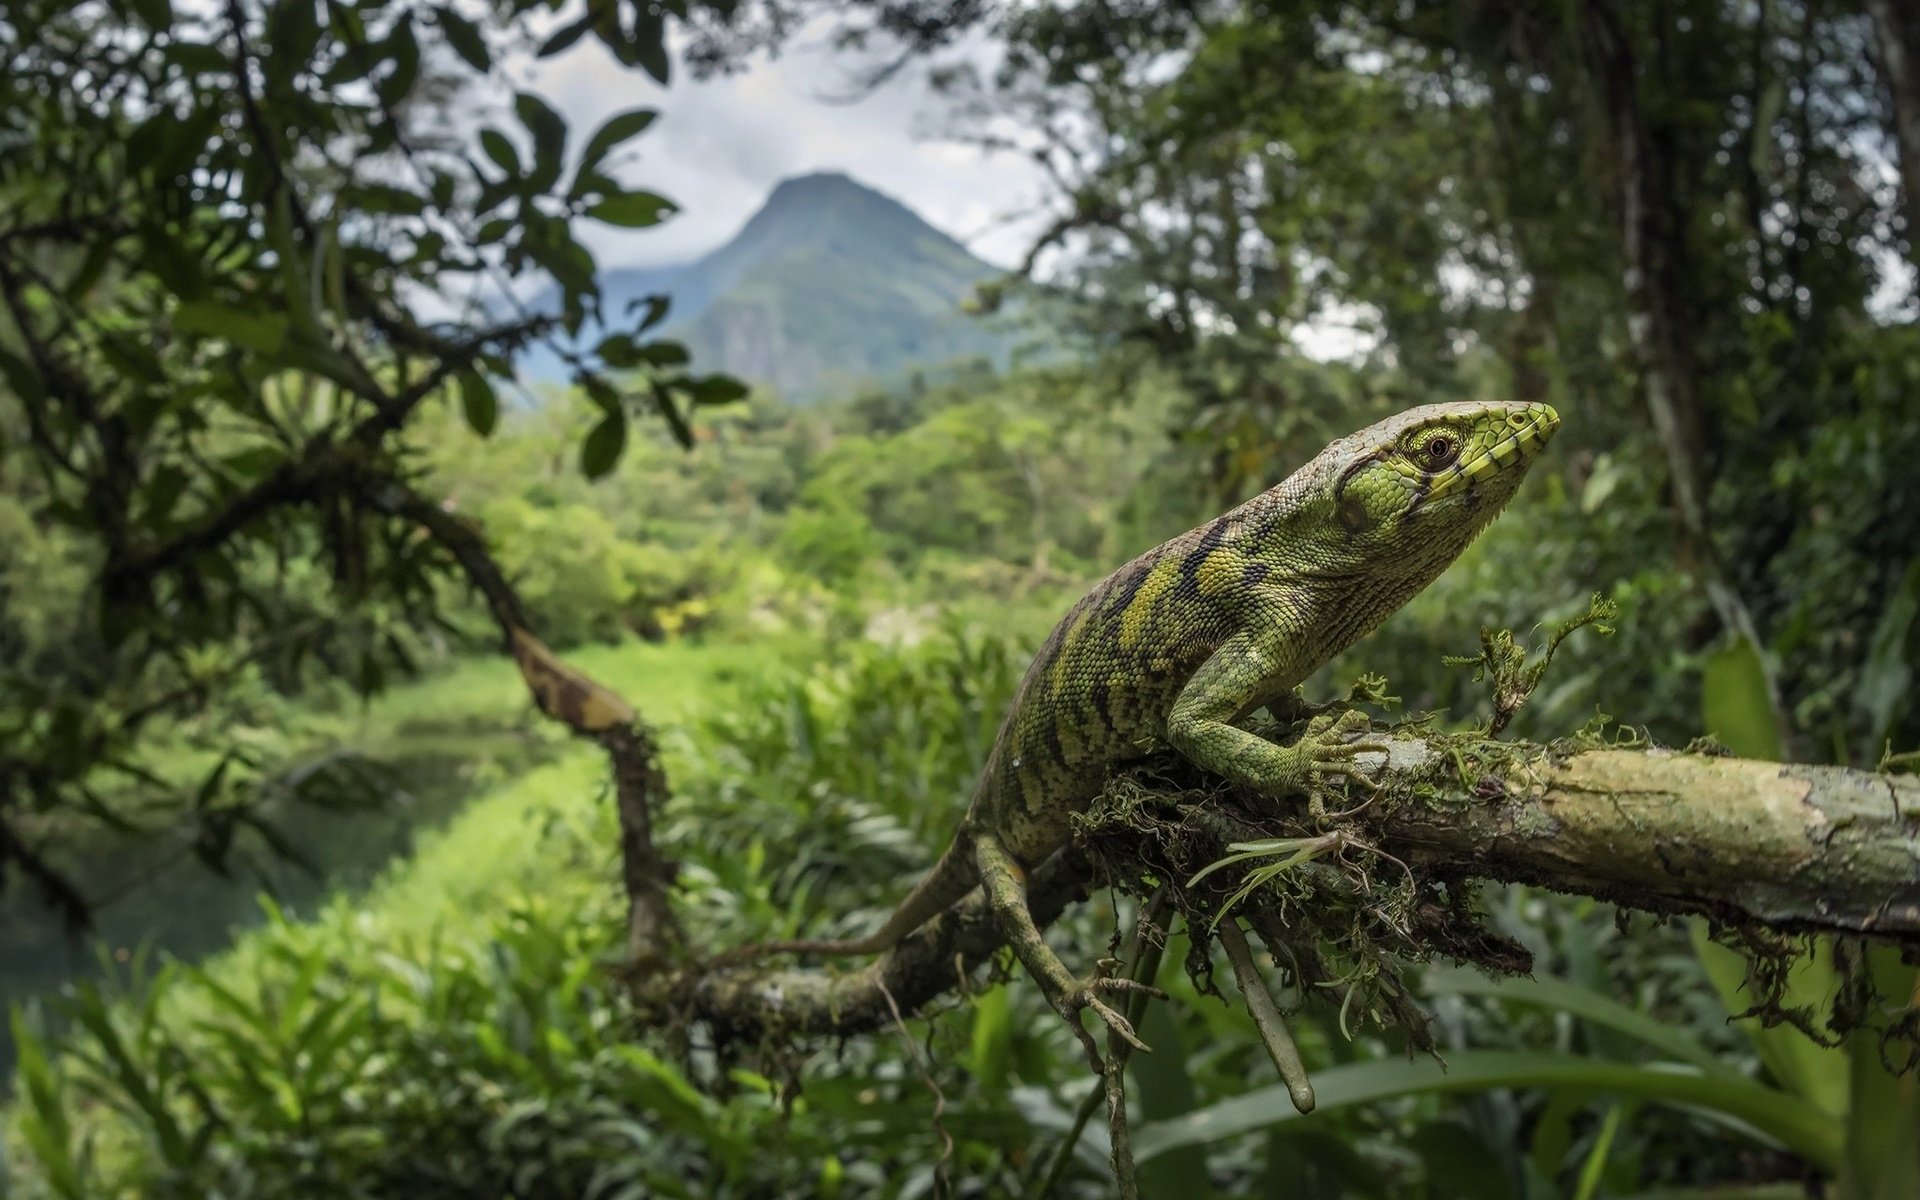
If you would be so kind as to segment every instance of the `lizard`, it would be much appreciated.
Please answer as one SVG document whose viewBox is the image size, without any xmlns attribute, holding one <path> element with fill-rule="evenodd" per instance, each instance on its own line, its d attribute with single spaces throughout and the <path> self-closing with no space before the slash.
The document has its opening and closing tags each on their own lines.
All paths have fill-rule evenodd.
<svg viewBox="0 0 1920 1200">
<path fill-rule="evenodd" d="M 1335 441 L 1286 479 L 1219 517 L 1140 555 L 1105 578 L 1072 607 L 1043 642 L 1017 688 L 954 839 L 934 867 L 873 934 L 852 940 L 768 942 L 723 955 L 715 964 L 774 953 L 858 955 L 884 952 L 979 886 L 1004 937 L 1101 1070 L 1099 1056 L 1078 1015 L 1089 1008 L 1131 1045 L 1145 1050 L 1126 1019 L 1101 995 L 1152 987 L 1126 978 L 1076 978 L 1041 937 L 1026 904 L 1026 873 L 1071 840 L 1071 819 L 1095 801 L 1116 769 L 1163 747 L 1274 802 L 1311 793 L 1324 778 L 1346 777 L 1372 788 L 1355 758 L 1382 745 L 1352 739 L 1368 724 L 1362 713 L 1312 725 L 1291 745 L 1278 745 L 1235 724 L 1260 707 L 1297 701 L 1296 689 L 1311 673 L 1366 634 L 1440 575 L 1504 508 L 1560 423 L 1554 408 L 1542 403 L 1467 401 L 1414 407 Z"/>
</svg>

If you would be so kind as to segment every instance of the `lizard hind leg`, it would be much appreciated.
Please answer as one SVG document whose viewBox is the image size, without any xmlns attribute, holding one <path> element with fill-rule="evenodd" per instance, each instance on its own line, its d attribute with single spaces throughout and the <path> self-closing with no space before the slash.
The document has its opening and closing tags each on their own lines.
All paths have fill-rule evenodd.
<svg viewBox="0 0 1920 1200">
<path fill-rule="evenodd" d="M 1095 1042 L 1079 1018 L 1082 1009 L 1090 1009 L 1135 1050 L 1149 1052 L 1124 1015 L 1101 999 L 1101 995 L 1139 991 L 1164 999 L 1165 993 L 1149 984 L 1134 979 L 1097 975 L 1085 980 L 1076 979 L 1055 952 L 1047 945 L 1029 910 L 1025 870 L 992 833 L 976 834 L 975 853 L 981 883 L 990 910 L 1017 957 L 1082 1043 L 1094 1073 L 1103 1073 L 1105 1068 Z"/>
</svg>

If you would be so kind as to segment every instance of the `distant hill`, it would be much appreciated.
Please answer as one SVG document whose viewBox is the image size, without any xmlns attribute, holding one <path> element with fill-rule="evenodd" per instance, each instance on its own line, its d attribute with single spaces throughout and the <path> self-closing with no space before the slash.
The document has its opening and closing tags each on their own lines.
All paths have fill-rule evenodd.
<svg viewBox="0 0 1920 1200">
<path fill-rule="evenodd" d="M 1015 339 L 1009 331 L 967 316 L 960 307 L 974 284 L 1000 273 L 898 202 L 839 173 L 821 173 L 784 180 L 732 240 L 696 261 L 676 266 L 611 270 L 601 277 L 606 312 L 623 312 L 630 299 L 665 291 L 673 302 L 661 333 L 684 342 L 701 368 L 723 370 L 803 403 L 866 381 L 895 379 L 915 368 L 934 367 L 960 359 L 986 357 L 1004 363 Z M 524 367 L 533 376 L 544 374 L 537 360 Z"/>
</svg>

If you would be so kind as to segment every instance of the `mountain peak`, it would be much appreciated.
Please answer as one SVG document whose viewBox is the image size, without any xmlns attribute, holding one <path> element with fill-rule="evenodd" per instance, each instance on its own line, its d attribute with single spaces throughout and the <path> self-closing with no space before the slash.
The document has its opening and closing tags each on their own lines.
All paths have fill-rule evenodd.
<svg viewBox="0 0 1920 1200">
<path fill-rule="evenodd" d="M 780 182 L 732 243 L 753 245 L 768 237 L 778 241 L 832 239 L 914 240 L 931 237 L 943 242 L 956 253 L 972 258 L 960 243 L 929 224 L 901 202 L 838 171 L 826 171 L 790 177 Z"/>
<path fill-rule="evenodd" d="M 876 190 L 858 182 L 842 171 L 818 171 L 786 178 L 779 182 L 770 194 L 766 203 L 770 205 L 799 198 L 840 193 L 866 193 L 879 194 Z"/>
<path fill-rule="evenodd" d="M 672 306 L 661 333 L 685 342 L 700 369 L 722 370 L 773 388 L 782 396 L 800 403 L 871 380 L 886 380 L 964 359 L 1006 359 L 1012 338 L 967 316 L 960 307 L 974 285 L 998 272 L 903 204 L 839 171 L 824 171 L 783 179 L 732 240 L 695 261 L 675 268 L 608 272 L 601 284 L 607 311 L 621 311 L 630 299 L 651 292 L 667 292 Z"/>
</svg>

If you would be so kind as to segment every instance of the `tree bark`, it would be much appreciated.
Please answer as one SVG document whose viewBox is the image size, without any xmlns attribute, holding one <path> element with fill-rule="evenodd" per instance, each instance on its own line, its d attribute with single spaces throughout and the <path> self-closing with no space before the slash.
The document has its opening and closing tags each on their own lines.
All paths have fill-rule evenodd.
<svg viewBox="0 0 1920 1200">
<path fill-rule="evenodd" d="M 362 480 L 362 490 L 380 510 L 416 524 L 450 556 L 487 605 L 530 693 L 542 713 L 581 738 L 598 744 L 609 757 L 619 829 L 622 875 L 628 902 L 628 960 L 637 970 L 652 970 L 679 949 L 680 933 L 670 902 L 678 864 L 660 851 L 653 837 L 654 813 L 669 797 L 670 789 L 651 729 L 620 694 L 560 659 L 533 634 L 531 617 L 517 591 L 497 564 L 479 527 L 394 478 L 375 475 Z"/>
<path fill-rule="evenodd" d="M 1708 504 L 1709 480 L 1706 419 L 1698 396 L 1697 373 L 1684 334 L 1685 237 L 1678 214 L 1672 158 L 1650 127 L 1639 100 L 1638 64 L 1624 29 L 1605 0 L 1590 0 L 1581 11 L 1581 34 L 1589 71 L 1602 104 L 1613 158 L 1621 232 L 1628 336 L 1655 436 L 1667 460 L 1674 508 L 1687 553 L 1685 565 L 1702 586 L 1723 628 L 1752 644 L 1762 664 L 1771 712 L 1782 746 L 1792 747 L 1792 730 L 1774 666 L 1751 613 L 1716 545 Z"/>
<path fill-rule="evenodd" d="M 1910 259 L 1920 266 L 1920 15 L 1907 0 L 1865 0 L 1874 27 L 1877 64 L 1888 91 L 1891 108 L 1891 128 L 1902 185 L 1906 237 Z"/>
<path fill-rule="evenodd" d="M 1155 760 L 1107 795 L 1082 822 L 1082 844 L 1045 862 L 1029 880 L 1033 913 L 1043 926 L 1094 885 L 1144 889 L 1144 880 L 1113 877 L 1111 849 L 1148 863 L 1175 888 L 1240 843 L 1260 838 L 1337 838 L 1338 858 L 1366 872 L 1369 903 L 1404 872 L 1417 889 L 1434 885 L 1458 899 L 1458 884 L 1471 880 L 1529 883 L 1661 914 L 1701 914 L 1726 927 L 1761 934 L 1820 933 L 1871 937 L 1920 952 L 1920 778 L 1653 749 L 1547 746 L 1435 735 L 1389 737 L 1389 753 L 1361 756 L 1383 785 L 1380 798 L 1330 825 L 1294 805 L 1281 815 L 1251 816 L 1275 807 L 1171 760 Z M 893 1022 L 893 1005 L 910 1012 L 957 986 L 1002 943 L 978 892 L 880 958 L 851 970 L 751 967 L 714 971 L 671 991 L 679 1005 L 727 1039 L 856 1035 Z M 1527 969 L 1524 953 L 1493 935 L 1415 911 L 1404 921 L 1427 952 L 1507 971 Z M 1316 918 L 1297 907 L 1287 922 L 1296 932 Z M 1335 876 L 1331 856 L 1302 867 Z M 1190 881 L 1180 901 L 1191 916 L 1197 892 Z M 1251 918 L 1263 902 L 1258 891 L 1241 902 Z M 1221 871 L 1214 886 L 1230 889 L 1238 880 Z"/>
</svg>

